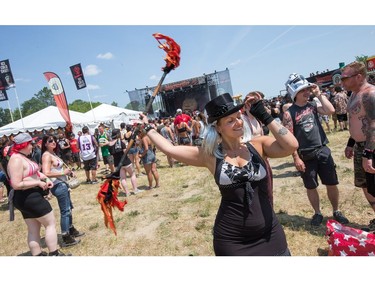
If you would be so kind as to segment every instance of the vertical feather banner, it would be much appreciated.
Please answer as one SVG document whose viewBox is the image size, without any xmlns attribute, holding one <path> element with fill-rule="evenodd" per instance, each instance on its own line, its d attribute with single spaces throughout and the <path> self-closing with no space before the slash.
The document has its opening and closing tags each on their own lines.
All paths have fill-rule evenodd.
<svg viewBox="0 0 375 281">
<path fill-rule="evenodd" d="M 48 82 L 50 88 L 53 94 L 54 98 L 55 101 L 60 113 L 63 118 L 67 123 L 66 127 L 66 131 L 72 131 L 72 125 L 69 112 L 68 105 L 65 94 L 63 86 L 59 76 L 52 72 L 45 72 L 43 73 Z"/>
</svg>

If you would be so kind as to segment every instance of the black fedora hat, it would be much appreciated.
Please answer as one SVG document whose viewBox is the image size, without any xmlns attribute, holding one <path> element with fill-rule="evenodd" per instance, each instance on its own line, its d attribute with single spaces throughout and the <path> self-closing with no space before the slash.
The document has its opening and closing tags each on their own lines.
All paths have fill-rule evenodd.
<svg viewBox="0 0 375 281">
<path fill-rule="evenodd" d="M 216 97 L 210 101 L 205 105 L 205 109 L 207 113 L 208 117 L 207 121 L 209 122 L 207 123 L 212 123 L 217 120 L 224 117 L 236 112 L 240 110 L 244 105 L 244 104 L 235 105 L 232 97 L 229 93 L 225 93 L 221 95 Z"/>
</svg>

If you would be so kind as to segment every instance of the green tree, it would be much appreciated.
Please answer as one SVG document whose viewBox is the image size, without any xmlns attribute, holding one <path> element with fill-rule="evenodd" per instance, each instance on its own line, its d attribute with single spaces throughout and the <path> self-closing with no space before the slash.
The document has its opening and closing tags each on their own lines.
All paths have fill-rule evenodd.
<svg viewBox="0 0 375 281">
<path fill-rule="evenodd" d="M 10 110 L 8 109 L 6 109 L 0 108 L 0 127 L 4 126 L 12 122 L 12 119 L 10 114 Z"/>
<path fill-rule="evenodd" d="M 118 107 L 118 103 L 114 101 L 110 104 L 113 106 L 114 106 Z"/>
<path fill-rule="evenodd" d="M 21 108 L 22 116 L 24 117 L 30 115 L 47 107 L 52 105 L 56 105 L 53 95 L 50 89 L 46 87 L 43 88 L 43 89 L 38 92 L 35 96 L 28 100 L 23 103 L 22 102 Z"/>
<path fill-rule="evenodd" d="M 91 110 L 90 102 L 84 101 L 79 99 L 74 101 L 70 104 L 69 105 L 69 109 L 75 111 L 79 112 L 84 113 L 90 110 Z M 98 102 L 94 102 L 93 104 L 92 102 L 92 107 L 94 108 L 100 105 L 102 103 Z"/>
<path fill-rule="evenodd" d="M 367 62 L 368 56 L 366 55 L 361 54 L 363 55 L 359 56 L 354 57 L 356 58 L 356 61 L 363 62 L 366 66 L 366 60 Z"/>
</svg>

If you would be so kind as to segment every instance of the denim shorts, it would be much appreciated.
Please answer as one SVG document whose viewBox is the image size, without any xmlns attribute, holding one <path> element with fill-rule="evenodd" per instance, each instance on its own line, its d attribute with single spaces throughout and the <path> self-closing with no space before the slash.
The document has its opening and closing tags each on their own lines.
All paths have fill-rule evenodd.
<svg viewBox="0 0 375 281">
<path fill-rule="evenodd" d="M 138 148 L 137 147 L 133 147 L 129 149 L 128 154 L 128 155 L 137 154 L 138 152 Z"/>
</svg>

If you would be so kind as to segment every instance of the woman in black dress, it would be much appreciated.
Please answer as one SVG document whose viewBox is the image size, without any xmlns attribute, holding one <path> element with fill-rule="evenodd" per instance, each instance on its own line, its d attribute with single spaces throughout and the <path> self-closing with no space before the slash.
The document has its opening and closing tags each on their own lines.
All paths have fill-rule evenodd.
<svg viewBox="0 0 375 281">
<path fill-rule="evenodd" d="M 273 256 L 290 255 L 285 234 L 273 210 L 267 190 L 268 174 L 264 159 L 285 157 L 292 154 L 298 147 L 298 143 L 294 136 L 284 127 L 273 119 L 271 115 L 266 111 L 260 96 L 254 96 L 247 99 L 244 104 L 235 105 L 231 95 L 226 93 L 211 100 L 205 107 L 208 117 L 208 128 L 201 147 L 193 146 L 174 146 L 154 130 L 150 125 L 146 124 L 144 128 L 152 142 L 164 153 L 181 162 L 191 165 L 208 168 L 214 177 L 222 196 L 221 202 L 214 225 L 213 238 L 215 255 L 224 256 Z M 250 130 L 242 118 L 241 109 L 245 104 L 253 115 L 269 128 L 273 136 L 261 136 L 251 140 Z M 143 115 L 143 119 L 147 124 L 147 118 Z"/>
</svg>

